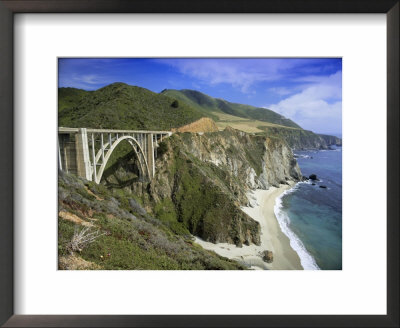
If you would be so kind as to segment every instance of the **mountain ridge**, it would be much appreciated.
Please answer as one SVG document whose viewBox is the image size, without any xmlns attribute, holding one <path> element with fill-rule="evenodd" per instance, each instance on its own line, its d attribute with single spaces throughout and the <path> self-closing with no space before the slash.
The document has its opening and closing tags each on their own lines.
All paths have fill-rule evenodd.
<svg viewBox="0 0 400 328">
<path fill-rule="evenodd" d="M 341 139 L 337 137 L 305 130 L 294 122 L 270 110 L 243 104 L 233 103 L 220 98 L 215 98 L 195 90 L 185 89 L 179 90 L 165 89 L 158 94 L 142 87 L 133 86 L 120 82 L 116 82 L 93 91 L 88 91 L 75 88 L 59 88 L 58 107 L 59 126 L 98 128 L 169 130 L 179 131 L 179 128 L 193 124 L 201 119 L 206 117 L 215 121 L 219 129 L 222 130 L 229 126 L 248 133 L 261 133 L 285 139 L 289 146 L 294 149 L 312 148 L 317 149 L 325 149 L 332 145 L 342 145 Z"/>
<path fill-rule="evenodd" d="M 243 104 L 230 102 L 221 98 L 215 98 L 195 90 L 185 89 L 180 90 L 170 89 L 164 89 L 160 94 L 168 95 L 177 99 L 185 102 L 193 107 L 215 116 L 215 113 L 223 113 L 244 118 L 254 119 L 258 120 L 295 128 L 301 128 L 300 126 L 291 120 L 269 109 Z"/>
<path fill-rule="evenodd" d="M 186 102 L 189 106 L 193 107 L 218 117 L 217 124 L 221 130 L 228 126 L 250 133 L 261 133 L 276 137 L 283 138 L 292 149 L 326 149 L 333 145 L 342 146 L 341 139 L 335 136 L 315 133 L 312 131 L 305 130 L 294 122 L 268 109 L 255 107 L 250 105 L 232 103 L 220 98 L 214 98 L 208 95 L 195 90 L 185 89 L 180 90 L 168 89 L 164 89 L 160 94 L 166 94 L 177 99 L 182 102 Z M 256 112 L 251 111 L 256 110 Z"/>
<path fill-rule="evenodd" d="M 79 89 L 71 89 L 59 88 L 59 107 L 58 115 L 59 121 L 59 126 L 78 127 L 120 129 L 137 129 L 170 130 L 196 121 L 204 116 L 201 112 L 183 103 L 175 103 L 175 99 L 167 96 L 156 93 L 144 88 L 116 82 L 94 91 L 83 91 Z"/>
</svg>

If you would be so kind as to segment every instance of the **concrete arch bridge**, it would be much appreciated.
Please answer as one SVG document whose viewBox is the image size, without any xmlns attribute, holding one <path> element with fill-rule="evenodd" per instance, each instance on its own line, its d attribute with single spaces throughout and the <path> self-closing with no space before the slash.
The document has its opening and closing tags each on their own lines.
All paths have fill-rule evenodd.
<svg viewBox="0 0 400 328">
<path fill-rule="evenodd" d="M 142 178 L 146 178 L 150 181 L 155 175 L 155 159 L 157 156 L 157 149 L 163 138 L 171 136 L 173 132 L 165 131 L 145 131 L 123 130 L 96 129 L 78 128 L 70 128 L 60 127 L 58 130 L 58 161 L 59 169 L 83 177 L 89 181 L 100 182 L 108 161 L 115 148 L 119 145 L 119 143 L 125 140 L 131 145 L 139 164 L 139 170 Z"/>
</svg>

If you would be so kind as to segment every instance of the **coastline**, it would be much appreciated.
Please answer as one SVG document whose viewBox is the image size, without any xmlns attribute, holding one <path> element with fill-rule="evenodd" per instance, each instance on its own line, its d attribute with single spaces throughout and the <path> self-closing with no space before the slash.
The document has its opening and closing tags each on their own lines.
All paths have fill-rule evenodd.
<svg viewBox="0 0 400 328">
<path fill-rule="evenodd" d="M 249 246 L 244 245 L 240 248 L 232 244 L 224 243 L 213 244 L 213 243 L 204 241 L 196 236 L 194 241 L 206 249 L 214 251 L 220 255 L 240 262 L 253 269 L 276 270 L 303 270 L 299 256 L 296 252 L 290 245 L 290 240 L 282 231 L 275 215 L 274 210 L 276 199 L 282 195 L 285 191 L 293 187 L 294 183 L 292 181 L 291 185 L 280 185 L 280 187 L 271 187 L 267 190 L 256 189 L 250 196 L 254 199 L 254 207 L 242 207 L 243 211 L 255 220 L 259 222 L 261 227 L 261 245 L 259 246 L 253 244 Z M 273 252 L 273 263 L 268 263 L 264 262 L 258 253 L 268 250 Z"/>
</svg>

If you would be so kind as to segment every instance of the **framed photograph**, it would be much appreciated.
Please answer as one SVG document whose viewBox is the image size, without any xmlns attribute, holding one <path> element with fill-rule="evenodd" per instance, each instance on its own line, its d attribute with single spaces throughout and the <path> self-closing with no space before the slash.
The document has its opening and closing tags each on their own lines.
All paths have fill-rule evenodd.
<svg viewBox="0 0 400 328">
<path fill-rule="evenodd" d="M 63 1 L 1 1 L 1 99 L 2 107 L 1 206 L 1 323 L 5 326 L 264 326 L 268 327 L 325 326 L 399 326 L 398 270 L 399 94 L 399 1 L 284 1 L 186 4 L 180 1 L 93 1 L 86 3 Z"/>
</svg>

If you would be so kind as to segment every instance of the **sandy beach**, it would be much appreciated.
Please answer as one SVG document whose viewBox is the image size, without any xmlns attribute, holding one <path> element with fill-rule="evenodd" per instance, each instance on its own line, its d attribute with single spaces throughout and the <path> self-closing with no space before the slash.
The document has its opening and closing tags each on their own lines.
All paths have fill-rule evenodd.
<svg viewBox="0 0 400 328">
<path fill-rule="evenodd" d="M 260 223 L 261 229 L 261 246 L 254 245 L 238 247 L 232 244 L 222 243 L 215 244 L 201 240 L 200 238 L 196 237 L 196 242 L 204 248 L 213 251 L 222 256 L 239 261 L 249 266 L 254 269 L 279 270 L 302 270 L 300 259 L 297 253 L 291 248 L 289 239 L 281 230 L 274 213 L 275 199 L 292 186 L 282 185 L 278 188 L 272 187 L 268 190 L 255 190 L 250 197 L 254 198 L 254 207 L 242 207 L 243 211 Z M 262 260 L 260 253 L 265 250 L 269 250 L 273 252 L 273 263 L 267 263 Z"/>
</svg>

